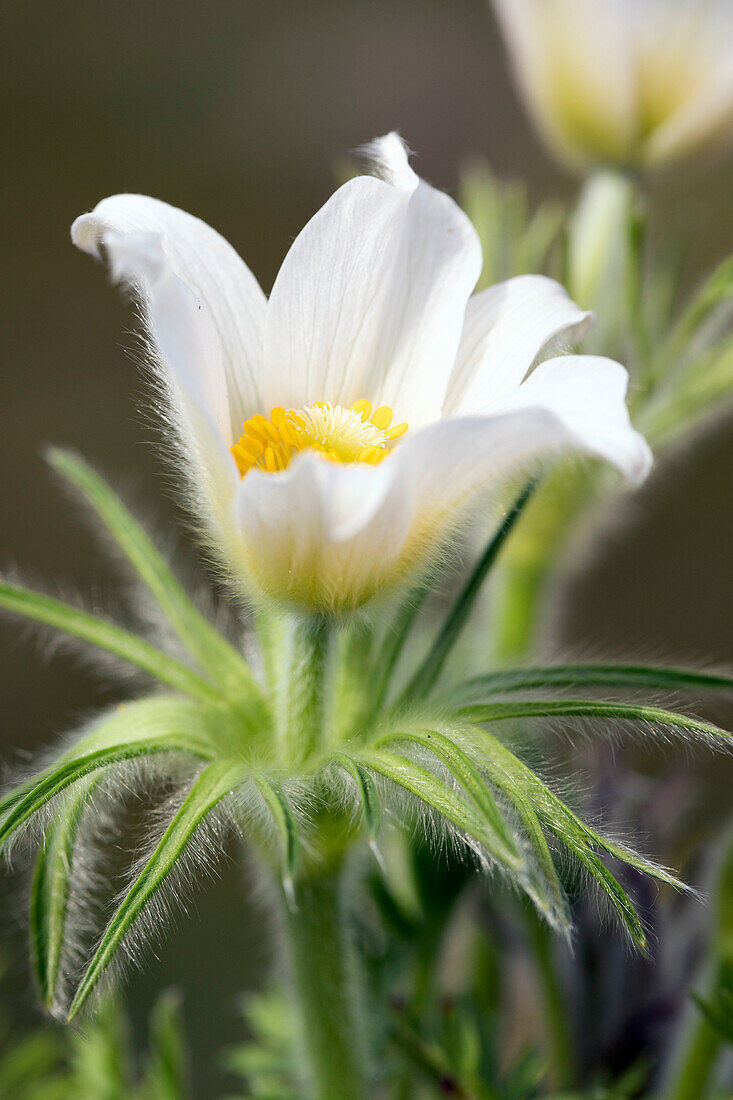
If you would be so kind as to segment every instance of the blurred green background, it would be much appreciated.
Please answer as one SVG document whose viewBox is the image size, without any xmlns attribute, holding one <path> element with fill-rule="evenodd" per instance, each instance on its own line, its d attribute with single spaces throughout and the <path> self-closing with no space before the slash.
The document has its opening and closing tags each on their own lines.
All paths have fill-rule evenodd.
<svg viewBox="0 0 733 1100">
<path fill-rule="evenodd" d="M 485 157 L 501 177 L 526 179 L 533 197 L 570 196 L 577 185 L 544 155 L 517 100 L 493 17 L 482 0 L 184 0 L 34 1 L 5 7 L 0 70 L 3 167 L 0 295 L 3 303 L 0 563 L 115 607 L 115 577 L 75 511 L 47 474 L 40 452 L 47 441 L 77 448 L 130 491 L 164 537 L 175 538 L 176 512 L 156 458 L 143 385 L 133 357 L 132 313 L 92 261 L 73 250 L 67 232 L 72 219 L 108 194 L 123 190 L 149 193 L 200 215 L 230 238 L 267 290 L 291 239 L 332 190 L 336 170 L 350 148 L 395 127 L 418 153 L 414 166 L 429 180 L 455 193 L 460 167 L 472 158 Z M 558 631 L 561 643 L 580 652 L 733 664 L 733 585 L 730 578 L 733 520 L 731 415 L 723 409 L 716 423 L 685 452 L 673 455 L 636 498 L 623 528 L 604 533 L 593 560 L 578 558 L 570 607 Z M 221 1086 L 214 1053 L 238 1035 L 235 995 L 258 982 L 267 961 L 266 919 L 248 898 L 246 870 L 229 862 L 218 881 L 196 895 L 179 927 L 128 986 L 130 1005 L 139 1022 L 161 984 L 181 986 L 197 1071 L 197 1096 Z M 105 701 L 125 692 L 101 673 L 34 642 L 16 623 L 1 623 L 2 716 L 1 759 L 13 766 Z M 695 166 L 652 185 L 664 224 L 682 226 L 689 239 L 689 279 L 733 248 L 732 161 Z M 35 1012 L 22 932 L 22 884 L 14 881 L 0 919 L 14 951 L 11 1010 L 23 1018 Z M 703 760 L 699 778 L 722 798 L 730 791 L 730 769 Z"/>
</svg>

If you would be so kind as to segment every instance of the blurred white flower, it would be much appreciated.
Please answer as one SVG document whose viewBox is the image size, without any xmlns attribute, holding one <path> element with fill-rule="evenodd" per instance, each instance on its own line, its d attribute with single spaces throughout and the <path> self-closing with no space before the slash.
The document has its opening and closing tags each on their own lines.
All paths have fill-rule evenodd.
<svg viewBox="0 0 733 1100">
<path fill-rule="evenodd" d="M 201 221 L 154 199 L 135 195 L 112 196 L 75 222 L 71 234 L 78 247 L 97 255 L 104 246 L 115 278 L 133 286 L 145 304 L 151 344 L 175 414 L 175 427 L 220 557 L 252 592 L 328 611 L 353 608 L 406 576 L 443 545 L 480 489 L 498 489 L 508 476 L 549 454 L 576 450 L 600 455 L 636 481 L 644 477 L 650 462 L 648 446 L 630 424 L 625 404 L 626 370 L 611 360 L 586 356 L 554 358 L 535 366 L 541 353 L 559 340 L 571 343 L 589 320 L 557 283 L 540 276 L 522 276 L 469 298 L 481 269 L 481 250 L 474 228 L 454 202 L 416 177 L 400 139 L 392 133 L 368 147 L 380 177 L 359 175 L 340 188 L 300 233 L 284 261 L 268 301 L 247 267 L 226 241 Z"/>
<path fill-rule="evenodd" d="M 494 5 L 510 48 L 519 85 L 538 128 L 554 151 L 566 160 L 581 166 L 593 164 L 651 168 L 727 143 L 733 136 L 733 5 L 730 0 L 494 0 Z"/>
</svg>

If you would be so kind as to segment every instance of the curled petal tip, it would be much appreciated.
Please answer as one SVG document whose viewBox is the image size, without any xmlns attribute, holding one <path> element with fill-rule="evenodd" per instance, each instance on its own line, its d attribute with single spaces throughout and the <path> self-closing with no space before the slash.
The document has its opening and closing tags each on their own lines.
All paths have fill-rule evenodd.
<svg viewBox="0 0 733 1100">
<path fill-rule="evenodd" d="M 629 480 L 635 485 L 640 485 L 645 481 L 651 470 L 654 460 L 653 454 L 650 447 L 644 438 L 639 433 L 638 438 L 638 453 L 635 461 L 628 472 Z"/>
<path fill-rule="evenodd" d="M 72 243 L 82 251 L 87 252 L 100 260 L 101 256 L 99 247 L 101 238 L 99 219 L 92 213 L 86 213 L 77 217 L 72 224 L 70 232 Z"/>
<path fill-rule="evenodd" d="M 415 189 L 420 180 L 409 164 L 410 151 L 400 135 L 395 130 L 362 145 L 358 151 L 369 163 L 372 173 L 398 189 L 410 191 Z"/>
</svg>

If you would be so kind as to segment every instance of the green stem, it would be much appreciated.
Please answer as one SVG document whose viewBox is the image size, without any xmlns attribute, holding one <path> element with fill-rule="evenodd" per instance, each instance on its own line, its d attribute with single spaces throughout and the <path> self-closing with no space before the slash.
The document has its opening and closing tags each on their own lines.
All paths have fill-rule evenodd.
<svg viewBox="0 0 733 1100">
<path fill-rule="evenodd" d="M 543 484 L 527 507 L 521 529 L 507 547 L 498 568 L 499 586 L 496 614 L 497 622 L 495 649 L 496 664 L 502 665 L 527 658 L 535 642 L 549 578 L 580 515 L 588 511 L 594 499 L 598 477 L 594 466 L 573 467 L 565 464 Z"/>
<path fill-rule="evenodd" d="M 557 970 L 553 953 L 553 934 L 548 925 L 539 918 L 533 906 L 525 910 L 548 1033 L 549 1045 L 548 1056 L 553 1086 L 558 1089 L 570 1088 L 574 1085 L 575 1068 L 572 1037 L 566 1001 Z"/>
<path fill-rule="evenodd" d="M 681 1068 L 668 1095 L 668 1100 L 701 1100 L 706 1094 L 712 1072 L 722 1045 L 721 1036 L 701 1014 L 690 1036 L 681 1064 Z"/>
<path fill-rule="evenodd" d="M 700 1100 L 707 1095 L 717 1060 L 723 1045 L 723 1035 L 700 1011 L 696 1017 L 691 1017 L 688 1035 L 681 1045 L 682 1053 L 678 1063 L 674 1066 L 669 1086 L 665 1091 L 666 1100 Z M 724 848 L 713 891 L 716 902 L 717 915 L 710 952 L 709 974 L 705 1001 L 714 1003 L 721 989 L 727 989 L 733 967 L 733 836 L 729 838 Z"/>
<path fill-rule="evenodd" d="M 358 980 L 344 909 L 341 875 L 338 868 L 310 874 L 299 881 L 296 894 L 298 909 L 286 913 L 290 952 L 291 975 L 299 1020 L 299 1029 L 309 1090 L 306 1094 L 309 1100 L 366 1100 L 365 1062 L 360 1035 L 363 1031 L 359 1026 Z"/>
<path fill-rule="evenodd" d="M 325 701 L 328 696 L 325 683 L 328 673 L 331 633 L 328 621 L 323 616 L 298 616 L 294 614 L 289 618 L 287 632 L 283 643 L 279 681 L 279 693 L 278 722 L 281 756 L 290 769 L 302 763 L 324 742 L 326 720 Z"/>
</svg>

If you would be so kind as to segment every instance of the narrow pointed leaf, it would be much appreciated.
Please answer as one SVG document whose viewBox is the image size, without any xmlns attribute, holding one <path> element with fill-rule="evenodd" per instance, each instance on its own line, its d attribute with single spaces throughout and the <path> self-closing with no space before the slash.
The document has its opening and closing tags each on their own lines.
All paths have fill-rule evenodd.
<svg viewBox="0 0 733 1100">
<path fill-rule="evenodd" d="M 402 755 L 382 750 L 359 753 L 358 760 L 371 770 L 378 773 L 416 797 L 452 824 L 478 842 L 492 858 L 515 874 L 524 872 L 524 862 L 495 839 L 494 833 L 488 830 L 484 822 L 472 806 L 433 773 Z"/>
<path fill-rule="evenodd" d="M 497 842 L 506 847 L 507 851 L 519 857 L 514 839 L 497 803 L 479 770 L 463 750 L 443 734 L 436 731 L 412 731 L 405 732 L 400 731 L 386 735 L 378 740 L 376 744 L 378 748 L 390 743 L 407 741 L 425 748 L 432 753 L 444 764 L 458 781 L 492 832 L 496 834 Z"/>
<path fill-rule="evenodd" d="M 608 896 L 635 942 L 641 947 L 645 948 L 645 936 L 632 902 L 615 878 L 605 867 L 594 850 L 598 848 L 644 873 L 677 889 L 685 889 L 684 885 L 667 870 L 607 838 L 585 823 L 557 796 L 552 792 L 534 772 L 499 741 L 485 730 L 475 729 L 473 733 L 476 755 L 492 780 L 514 790 L 530 804 L 543 825 L 568 847 Z"/>
<path fill-rule="evenodd" d="M 169 990 L 160 995 L 153 1008 L 150 1027 L 150 1063 L 145 1074 L 138 1100 L 184 1100 L 191 1092 L 188 1076 L 183 1019 L 180 996 L 174 991 Z"/>
<path fill-rule="evenodd" d="M 299 834 L 298 825 L 289 802 L 280 784 L 271 778 L 259 774 L 252 776 L 271 814 L 280 835 L 283 859 L 283 880 L 286 890 L 291 890 L 296 868 L 299 845 Z"/>
<path fill-rule="evenodd" d="M 514 809 L 524 829 L 524 833 L 533 855 L 537 870 L 552 903 L 551 910 L 557 914 L 556 922 L 563 927 L 569 926 L 570 920 L 567 902 L 542 825 L 536 812 L 532 800 L 521 786 L 512 780 L 511 774 L 504 769 L 487 767 L 486 771 L 491 782 L 503 793 Z"/>
<path fill-rule="evenodd" d="M 211 702 L 218 701 L 218 695 L 205 681 L 185 665 L 173 659 L 142 638 L 114 624 L 44 594 L 0 580 L 0 608 L 45 624 L 84 641 L 138 667 L 161 683 L 199 699 Z"/>
<path fill-rule="evenodd" d="M 733 295 L 733 257 L 729 256 L 723 260 L 707 279 L 688 304 L 660 350 L 655 368 L 660 369 L 685 350 L 696 333 L 709 317 L 714 310 Z"/>
<path fill-rule="evenodd" d="M 561 700 L 524 700 L 516 702 L 501 702 L 467 706 L 460 709 L 460 714 L 475 722 L 488 722 L 529 717 L 585 717 L 632 721 L 659 725 L 704 737 L 720 744 L 733 740 L 730 733 L 710 723 L 657 707 L 604 701 L 565 699 Z"/>
<path fill-rule="evenodd" d="M 62 806 L 46 832 L 38 852 L 30 899 L 30 928 L 33 962 L 43 1002 L 48 1009 L 52 1006 L 58 978 L 59 965 L 65 934 L 73 852 L 84 807 L 94 781 L 80 785 L 67 805 Z"/>
<path fill-rule="evenodd" d="M 641 922 L 631 899 L 616 878 L 605 866 L 597 854 L 586 844 L 577 839 L 571 832 L 561 832 L 558 836 L 600 887 L 615 908 L 629 934 L 638 947 L 645 952 L 647 947 L 647 939 Z"/>
<path fill-rule="evenodd" d="M 362 807 L 367 835 L 370 841 L 374 841 L 378 835 L 380 822 L 380 809 L 377 791 L 373 780 L 367 771 L 351 757 L 341 752 L 333 752 L 329 760 L 347 772 L 353 781 L 359 794 Z"/>
<path fill-rule="evenodd" d="M 667 869 L 603 835 L 579 817 L 537 777 L 531 773 L 533 781 L 532 785 L 538 796 L 542 795 L 542 808 L 540 812 L 548 827 L 557 837 L 565 842 L 567 837 L 572 835 L 578 843 L 591 845 L 625 863 L 632 868 L 672 887 L 677 890 L 688 891 L 686 885 Z"/>
<path fill-rule="evenodd" d="M 176 633 L 198 665 L 236 701 L 246 698 L 261 699 L 261 691 L 244 659 L 195 606 L 146 532 L 104 480 L 81 458 L 67 451 L 51 448 L 46 455 L 52 466 L 75 486 L 97 513 L 157 601 Z"/>
<path fill-rule="evenodd" d="M 568 665 L 500 670 L 468 680 L 456 687 L 453 697 L 466 700 L 472 698 L 479 702 L 481 696 L 536 690 L 557 687 L 573 687 L 581 689 L 604 687 L 631 689 L 641 688 L 664 691 L 683 691 L 688 690 L 723 691 L 733 690 L 733 677 L 681 669 L 659 668 L 652 666 L 600 665 Z"/>
<path fill-rule="evenodd" d="M 209 713 L 189 700 L 177 697 L 158 696 L 116 708 L 111 716 L 96 725 L 57 761 L 5 797 L 0 807 L 0 845 L 42 807 L 76 781 L 111 764 L 146 754 L 179 751 L 206 758 L 213 752 L 207 738 Z"/>
<path fill-rule="evenodd" d="M 242 768 L 228 763 L 212 763 L 201 772 L 183 803 L 174 816 L 154 852 L 131 887 L 105 929 L 95 953 L 80 982 L 70 1008 L 68 1018 L 73 1019 L 89 997 L 137 918 L 162 886 L 205 818 L 224 797 L 231 792 L 244 777 Z"/>
<path fill-rule="evenodd" d="M 56 770 L 42 778 L 33 789 L 13 806 L 0 824 L 0 847 L 41 808 L 77 781 L 102 768 L 141 756 L 169 752 L 194 752 L 200 756 L 205 755 L 202 749 L 197 750 L 174 735 L 111 746 L 70 760 L 60 765 Z"/>
<path fill-rule="evenodd" d="M 393 741 L 408 740 L 420 745 L 432 752 L 445 764 L 460 783 L 489 827 L 497 834 L 500 843 L 518 858 L 522 859 L 516 842 L 483 774 L 471 758 L 452 739 L 436 730 L 393 734 L 381 739 L 379 745 Z M 492 775 L 493 784 L 508 796 L 526 830 L 528 840 L 533 852 L 539 873 L 539 879 L 535 876 L 522 884 L 537 906 L 553 924 L 563 927 L 568 925 L 567 905 L 542 828 L 527 800 L 517 796 L 511 784 L 504 783 L 500 775 L 498 783 Z"/>
<path fill-rule="evenodd" d="M 529 800 L 547 827 L 562 840 L 567 833 L 572 833 L 576 840 L 593 845 L 633 867 L 637 870 L 679 890 L 687 890 L 686 885 L 665 868 L 606 837 L 580 818 L 522 761 L 517 757 L 499 740 L 484 730 L 476 729 L 476 746 L 482 765 L 487 767 L 492 778 L 495 773 L 506 776 L 509 782 Z"/>
<path fill-rule="evenodd" d="M 479 559 L 449 613 L 436 640 L 404 692 L 403 700 L 423 698 L 431 689 L 439 677 L 446 660 L 462 629 L 483 583 L 534 491 L 536 483 L 533 479 L 521 492 L 496 533 L 490 541 Z"/>
<path fill-rule="evenodd" d="M 418 612 L 431 588 L 430 584 L 420 584 L 411 589 L 403 600 L 382 642 L 374 670 L 374 681 L 370 695 L 372 713 L 378 712 L 387 694 L 394 671 L 406 640 L 409 635 Z"/>
</svg>

